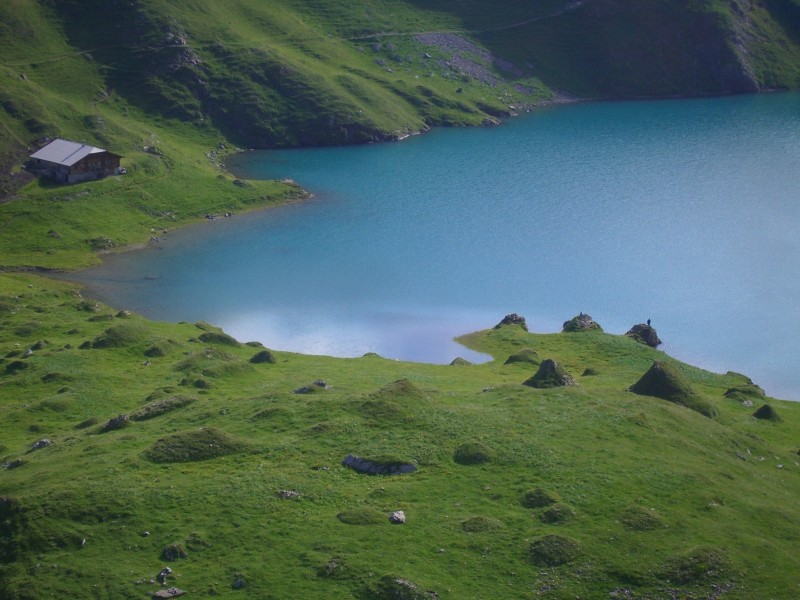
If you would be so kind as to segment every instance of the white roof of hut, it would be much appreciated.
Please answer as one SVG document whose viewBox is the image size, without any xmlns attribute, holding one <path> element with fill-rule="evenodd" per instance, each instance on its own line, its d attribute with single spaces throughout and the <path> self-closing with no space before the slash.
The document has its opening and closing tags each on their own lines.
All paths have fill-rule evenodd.
<svg viewBox="0 0 800 600">
<path fill-rule="evenodd" d="M 56 139 L 51 142 L 30 156 L 31 158 L 45 161 L 65 166 L 71 166 L 87 156 L 96 153 L 105 152 L 104 149 L 88 145 L 61 139 Z"/>
</svg>

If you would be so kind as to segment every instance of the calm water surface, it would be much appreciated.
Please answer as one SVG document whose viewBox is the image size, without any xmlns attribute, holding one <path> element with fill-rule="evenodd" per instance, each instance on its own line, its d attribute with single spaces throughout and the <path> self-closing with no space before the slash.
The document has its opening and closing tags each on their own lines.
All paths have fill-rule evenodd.
<svg viewBox="0 0 800 600">
<path fill-rule="evenodd" d="M 669 354 L 711 370 L 744 372 L 774 396 L 800 400 L 800 95 L 795 93 L 715 99 L 584 104 L 543 109 L 495 128 L 439 130 L 398 143 L 346 148 L 252 152 L 238 156 L 231 167 L 247 178 L 294 178 L 316 195 L 312 201 L 187 228 L 144 251 L 109 257 L 102 266 L 79 275 L 101 299 L 157 319 L 213 321 L 241 340 L 259 340 L 271 348 L 355 357 L 371 351 L 393 358 L 445 363 L 458 356 L 479 361 L 481 357 L 451 341 L 455 335 L 492 326 L 507 312 L 523 313 L 532 331 L 553 332 L 577 312 L 588 312 L 611 333 L 624 333 L 631 325 L 651 318 Z"/>
</svg>

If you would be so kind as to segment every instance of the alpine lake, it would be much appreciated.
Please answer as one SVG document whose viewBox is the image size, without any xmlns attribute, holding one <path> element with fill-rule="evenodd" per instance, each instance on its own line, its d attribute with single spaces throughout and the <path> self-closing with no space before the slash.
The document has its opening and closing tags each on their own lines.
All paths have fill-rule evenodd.
<svg viewBox="0 0 800 600">
<path fill-rule="evenodd" d="M 374 352 L 388 358 L 445 364 L 458 356 L 474 362 L 490 359 L 455 343 L 454 336 L 493 326 L 508 312 L 523 314 L 532 332 L 559 332 L 564 321 L 584 311 L 611 333 L 623 334 L 633 325 L 651 319 L 669 355 L 712 371 L 745 373 L 772 396 L 800 401 L 800 94 L 777 93 L 707 99 L 588 103 L 543 107 L 492 128 L 439 129 L 395 143 L 333 148 L 245 152 L 231 159 L 228 167 L 241 178 L 292 178 L 315 195 L 308 201 L 204 223 L 174 231 L 140 251 L 109 255 L 100 266 L 70 276 L 86 284 L 89 294 L 117 308 L 129 308 L 157 321 L 209 321 L 242 341 L 257 340 L 274 349 L 349 357 Z"/>
</svg>

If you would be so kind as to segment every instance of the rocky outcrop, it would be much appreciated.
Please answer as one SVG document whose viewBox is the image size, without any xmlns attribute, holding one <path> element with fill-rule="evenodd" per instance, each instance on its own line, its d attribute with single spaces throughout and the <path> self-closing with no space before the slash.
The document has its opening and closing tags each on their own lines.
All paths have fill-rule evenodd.
<svg viewBox="0 0 800 600">
<path fill-rule="evenodd" d="M 602 328 L 598 323 L 594 321 L 590 315 L 582 313 L 563 323 L 563 332 L 577 332 L 591 330 L 603 332 Z"/>
<path fill-rule="evenodd" d="M 625 335 L 631 337 L 637 341 L 645 344 L 651 347 L 655 348 L 662 343 L 657 334 L 656 330 L 652 327 L 649 322 L 647 323 L 634 325 Z"/>
<path fill-rule="evenodd" d="M 552 359 L 546 359 L 540 365 L 537 373 L 524 382 L 523 385 L 541 389 L 565 386 L 576 386 L 577 382 L 566 370 Z"/>
<path fill-rule="evenodd" d="M 528 331 L 528 328 L 524 317 L 515 313 L 510 313 L 503 318 L 497 325 L 495 325 L 494 329 L 498 329 L 503 326 L 510 325 L 515 325 L 520 326 L 523 330 Z"/>
</svg>

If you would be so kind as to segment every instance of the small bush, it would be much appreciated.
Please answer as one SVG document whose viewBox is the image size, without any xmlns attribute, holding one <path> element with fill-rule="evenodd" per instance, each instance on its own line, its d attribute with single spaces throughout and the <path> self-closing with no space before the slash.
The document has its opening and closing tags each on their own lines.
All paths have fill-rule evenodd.
<svg viewBox="0 0 800 600">
<path fill-rule="evenodd" d="M 469 442 L 461 445 L 455 450 L 453 458 L 456 463 L 463 465 L 472 465 L 481 464 L 493 461 L 497 454 L 490 448 L 479 442 Z"/>
<path fill-rule="evenodd" d="M 560 501 L 560 497 L 556 493 L 537 487 L 523 493 L 520 502 L 525 508 L 540 508 L 552 505 Z"/>
<path fill-rule="evenodd" d="M 546 535 L 535 540 L 530 544 L 529 549 L 531 561 L 536 565 L 553 567 L 562 565 L 573 561 L 580 556 L 581 552 L 580 547 L 576 541 L 566 537 L 555 535 Z"/>
</svg>

